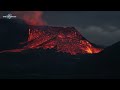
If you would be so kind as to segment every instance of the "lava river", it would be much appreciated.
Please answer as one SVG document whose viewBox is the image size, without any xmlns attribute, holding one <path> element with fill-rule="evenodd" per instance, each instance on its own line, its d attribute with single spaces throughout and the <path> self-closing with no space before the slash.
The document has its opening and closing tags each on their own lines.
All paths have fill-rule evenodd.
<svg viewBox="0 0 120 90">
<path fill-rule="evenodd" d="M 53 48 L 55 49 L 59 52 L 68 53 L 72 55 L 81 54 L 89 54 L 98 53 L 103 50 L 101 49 L 103 48 L 98 48 L 93 45 L 86 39 L 73 27 L 60 27 L 44 26 L 30 26 L 29 30 L 29 34 L 28 41 L 23 43 L 19 43 L 22 45 L 22 44 L 24 45 L 23 48 L 16 49 L 10 50 L 5 50 L 1 52 L 20 52 L 24 50 L 33 49 L 37 49 L 41 48 L 46 49 L 53 49 Z"/>
</svg>

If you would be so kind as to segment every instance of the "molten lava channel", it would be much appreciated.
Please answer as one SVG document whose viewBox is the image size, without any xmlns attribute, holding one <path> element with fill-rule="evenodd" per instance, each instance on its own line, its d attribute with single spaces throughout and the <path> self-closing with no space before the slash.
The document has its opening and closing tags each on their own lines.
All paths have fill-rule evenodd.
<svg viewBox="0 0 120 90">
<path fill-rule="evenodd" d="M 84 54 L 88 53 L 89 54 L 98 53 L 103 49 L 99 48 L 95 48 L 91 43 L 90 45 L 89 41 L 82 37 L 82 35 L 76 30 L 74 29 L 76 28 L 62 28 L 60 29 L 51 27 L 51 30 L 50 28 L 45 31 L 47 32 L 45 32 L 42 30 L 37 29 L 39 30 L 34 29 L 36 30 L 30 30 L 29 37 L 28 41 L 32 41 L 32 43 L 27 45 L 26 47 L 29 48 L 39 48 L 50 49 L 55 48 L 59 51 L 69 53 L 72 55 L 75 55 L 81 53 L 79 54 Z"/>
<path fill-rule="evenodd" d="M 27 44 L 21 49 L 8 50 L 6 51 L 13 52 L 20 52 L 24 50 L 33 49 L 37 49 L 41 48 L 46 49 L 55 49 L 59 52 L 68 53 L 72 55 L 81 54 L 89 54 L 98 53 L 103 50 L 101 48 L 97 48 L 94 46 L 78 32 L 75 28 L 71 27 L 65 27 L 67 28 L 61 27 L 54 27 L 48 26 L 50 27 L 44 26 L 38 27 L 30 26 L 29 33 L 28 41 L 26 42 Z"/>
</svg>

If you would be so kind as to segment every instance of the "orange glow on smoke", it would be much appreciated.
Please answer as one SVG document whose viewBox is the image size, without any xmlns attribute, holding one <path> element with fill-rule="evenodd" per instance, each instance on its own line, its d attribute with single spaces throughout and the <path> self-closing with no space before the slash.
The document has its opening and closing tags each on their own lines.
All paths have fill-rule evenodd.
<svg viewBox="0 0 120 90">
<path fill-rule="evenodd" d="M 46 25 L 46 23 L 43 19 L 43 12 L 41 11 L 13 11 L 11 12 L 19 18 L 22 19 L 29 25 L 33 25 L 37 26 L 42 25 Z"/>
</svg>

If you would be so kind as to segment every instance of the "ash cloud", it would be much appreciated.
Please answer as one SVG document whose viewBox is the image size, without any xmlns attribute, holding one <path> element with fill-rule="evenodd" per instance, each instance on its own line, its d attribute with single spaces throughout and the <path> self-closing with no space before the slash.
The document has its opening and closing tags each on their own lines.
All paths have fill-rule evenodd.
<svg viewBox="0 0 120 90">
<path fill-rule="evenodd" d="M 17 16 L 19 18 L 24 20 L 27 24 L 32 25 L 36 25 L 37 26 L 42 25 L 46 25 L 47 24 L 43 19 L 43 12 L 41 11 L 1 11 L 0 13 L 0 17 L 1 15 L 5 15 L 9 13 L 10 13 Z"/>
</svg>

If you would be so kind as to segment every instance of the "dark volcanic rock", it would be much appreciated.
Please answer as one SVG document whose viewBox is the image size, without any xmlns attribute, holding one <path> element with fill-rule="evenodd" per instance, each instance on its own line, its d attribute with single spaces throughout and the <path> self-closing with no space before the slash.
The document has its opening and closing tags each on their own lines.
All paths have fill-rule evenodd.
<svg viewBox="0 0 120 90">
<path fill-rule="evenodd" d="M 19 19 L 0 19 L 0 50 L 4 50 L 9 49 L 17 48 L 20 42 L 22 42 L 27 41 L 29 33 L 29 28 L 25 22 Z"/>
<path fill-rule="evenodd" d="M 107 58 L 108 60 L 112 59 L 110 60 L 115 60 L 113 59 L 120 61 L 120 52 L 119 54 L 120 50 L 120 41 L 108 47 L 106 47 L 102 52 L 98 53 L 103 56 L 101 57 Z M 119 63 L 120 63 L 120 62 L 119 61 Z"/>
</svg>

